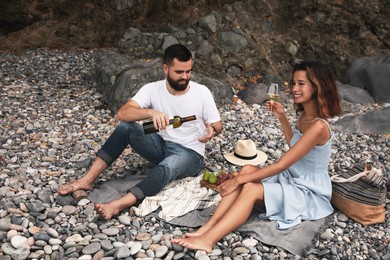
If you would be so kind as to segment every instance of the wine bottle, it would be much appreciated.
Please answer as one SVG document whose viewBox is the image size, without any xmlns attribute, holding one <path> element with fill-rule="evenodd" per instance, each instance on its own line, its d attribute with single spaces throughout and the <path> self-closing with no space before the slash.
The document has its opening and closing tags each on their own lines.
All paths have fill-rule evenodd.
<svg viewBox="0 0 390 260">
<path fill-rule="evenodd" d="M 196 120 L 196 116 L 194 115 L 186 117 L 174 116 L 174 118 L 169 120 L 169 125 L 172 125 L 174 129 L 179 127 L 185 122 Z M 153 122 L 154 121 L 147 121 L 149 122 L 144 122 L 143 125 L 144 133 L 146 134 L 155 133 L 159 131 L 159 130 L 154 127 Z"/>
</svg>

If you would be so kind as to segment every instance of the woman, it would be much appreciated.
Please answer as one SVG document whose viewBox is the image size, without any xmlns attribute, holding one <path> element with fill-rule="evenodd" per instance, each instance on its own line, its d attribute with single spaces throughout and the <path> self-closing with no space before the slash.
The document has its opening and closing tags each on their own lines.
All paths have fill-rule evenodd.
<svg viewBox="0 0 390 260">
<path fill-rule="evenodd" d="M 309 61 L 302 61 L 294 66 L 290 90 L 293 96 L 296 113 L 300 116 L 295 126 L 291 126 L 284 111 L 283 107 L 280 103 L 267 101 L 267 107 L 280 121 L 286 140 L 291 148 L 275 163 L 263 168 L 250 165 L 245 165 L 237 176 L 224 182 L 220 185 L 222 199 L 213 215 L 207 223 L 195 232 L 186 234 L 185 237 L 173 239 L 172 242 L 179 244 L 190 249 L 199 249 L 210 253 L 214 245 L 223 237 L 243 224 L 248 218 L 254 207 L 261 207 L 264 212 L 258 217 L 276 221 L 280 229 L 288 228 L 298 224 L 303 220 L 316 220 L 330 215 L 333 211 L 330 201 L 332 188 L 328 170 L 328 165 L 331 154 L 331 142 L 333 135 L 327 119 L 337 115 L 341 113 L 340 101 L 335 81 L 329 69 L 321 63 Z"/>
</svg>

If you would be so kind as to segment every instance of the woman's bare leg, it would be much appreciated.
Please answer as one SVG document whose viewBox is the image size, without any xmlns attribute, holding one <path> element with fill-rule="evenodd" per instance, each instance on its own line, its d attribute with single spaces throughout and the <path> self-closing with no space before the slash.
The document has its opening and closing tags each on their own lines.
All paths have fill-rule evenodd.
<svg viewBox="0 0 390 260">
<path fill-rule="evenodd" d="M 103 218 L 107 220 L 110 219 L 124 209 L 129 207 L 135 204 L 137 200 L 135 196 L 131 193 L 127 193 L 127 194 L 121 197 L 106 204 L 95 204 L 95 208 L 99 215 Z"/>
<path fill-rule="evenodd" d="M 62 195 L 66 195 L 75 191 L 80 190 L 91 190 L 95 181 L 101 173 L 102 172 L 108 167 L 107 163 L 103 160 L 101 158 L 97 157 L 86 174 L 81 178 L 73 182 L 65 184 L 58 189 L 59 194 Z"/>
<path fill-rule="evenodd" d="M 189 237 L 198 236 L 206 232 L 207 231 L 217 223 L 231 206 L 234 202 L 240 193 L 241 189 L 241 187 L 240 186 L 237 190 L 230 194 L 222 198 L 222 199 L 219 203 L 215 211 L 207 223 L 194 232 L 185 234 L 185 237 Z"/>
<path fill-rule="evenodd" d="M 227 196 L 223 197 L 222 199 L 219 203 L 215 211 L 207 223 L 194 232 L 185 234 L 184 237 L 189 237 L 198 236 L 204 233 L 217 223 L 234 202 L 239 194 L 241 190 L 241 187 L 232 193 Z M 240 174 L 245 173 L 249 173 L 258 169 L 256 166 L 250 165 L 246 165 L 241 169 Z"/>
<path fill-rule="evenodd" d="M 246 183 L 243 187 L 229 209 L 225 213 L 214 225 L 201 235 L 183 238 L 173 239 L 172 242 L 194 250 L 203 250 L 207 252 L 211 252 L 214 245 L 224 236 L 237 228 L 247 220 L 253 209 L 255 203 L 263 203 L 264 195 L 263 185 L 260 183 Z"/>
</svg>

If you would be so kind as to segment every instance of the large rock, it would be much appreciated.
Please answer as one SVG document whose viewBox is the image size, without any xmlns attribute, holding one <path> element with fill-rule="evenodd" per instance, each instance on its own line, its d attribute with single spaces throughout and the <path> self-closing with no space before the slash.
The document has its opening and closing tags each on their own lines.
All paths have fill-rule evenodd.
<svg viewBox="0 0 390 260">
<path fill-rule="evenodd" d="M 371 95 L 364 89 L 360 88 L 351 85 L 340 83 L 342 82 L 337 82 L 337 84 L 339 91 L 340 97 L 346 101 L 351 103 L 358 104 L 371 104 L 375 102 L 375 101 Z"/>
<path fill-rule="evenodd" d="M 108 95 L 107 94 L 110 90 L 112 85 L 115 83 L 117 75 L 118 75 L 123 71 L 134 67 L 137 65 L 132 62 L 134 59 L 126 55 L 120 54 L 116 51 L 112 51 L 102 55 L 97 59 L 95 67 L 95 73 L 97 84 L 97 90 L 104 95 Z"/>
<path fill-rule="evenodd" d="M 246 49 L 248 45 L 248 43 L 247 39 L 243 36 L 237 33 L 233 32 L 221 32 L 219 35 L 219 43 L 221 47 L 225 48 L 234 53 L 238 53 Z"/>
<path fill-rule="evenodd" d="M 358 115 L 354 115 L 346 116 L 342 118 L 332 125 L 337 128 L 342 132 L 363 133 L 372 133 L 386 135 L 390 134 L 390 125 L 389 121 L 390 115 L 390 106 L 381 110 L 377 110 L 368 112 L 364 114 Z"/>
<path fill-rule="evenodd" d="M 377 102 L 381 102 L 386 103 L 390 102 L 390 55 L 385 55 L 381 56 L 367 57 L 360 58 L 353 62 L 346 72 L 346 80 L 348 84 L 367 90 L 373 97 Z"/>
</svg>

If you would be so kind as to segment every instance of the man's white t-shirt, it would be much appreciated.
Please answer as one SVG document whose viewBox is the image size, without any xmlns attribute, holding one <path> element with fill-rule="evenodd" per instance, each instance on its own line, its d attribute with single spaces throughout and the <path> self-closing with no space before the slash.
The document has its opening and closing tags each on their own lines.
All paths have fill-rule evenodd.
<svg viewBox="0 0 390 260">
<path fill-rule="evenodd" d="M 176 115 L 181 117 L 185 117 L 195 115 L 197 119 L 211 124 L 221 120 L 220 116 L 213 97 L 209 89 L 205 86 L 192 81 L 189 82 L 189 89 L 184 95 L 173 95 L 168 92 L 166 79 L 144 85 L 132 99 L 138 103 L 141 108 L 151 108 L 163 112 L 171 119 Z M 184 122 L 179 128 L 168 128 L 164 131 L 157 133 L 165 140 L 175 142 L 193 150 L 204 156 L 205 148 L 205 144 L 198 141 L 199 137 L 194 125 L 196 121 Z"/>
</svg>

